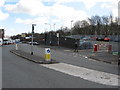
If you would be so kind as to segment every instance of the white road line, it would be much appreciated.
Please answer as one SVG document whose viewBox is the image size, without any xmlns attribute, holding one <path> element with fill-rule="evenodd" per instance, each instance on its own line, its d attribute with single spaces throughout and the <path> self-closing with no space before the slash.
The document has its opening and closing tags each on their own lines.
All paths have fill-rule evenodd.
<svg viewBox="0 0 120 90">
<path fill-rule="evenodd" d="M 72 51 L 70 50 L 63 50 L 66 51 Z"/>
<path fill-rule="evenodd" d="M 66 74 L 82 78 L 89 81 L 95 82 L 101 84 L 113 86 L 118 86 L 118 75 L 113 74 L 99 71 L 85 68 L 84 67 L 80 67 L 69 64 L 61 63 L 57 64 L 39 64 L 47 68 L 55 70 Z"/>
</svg>

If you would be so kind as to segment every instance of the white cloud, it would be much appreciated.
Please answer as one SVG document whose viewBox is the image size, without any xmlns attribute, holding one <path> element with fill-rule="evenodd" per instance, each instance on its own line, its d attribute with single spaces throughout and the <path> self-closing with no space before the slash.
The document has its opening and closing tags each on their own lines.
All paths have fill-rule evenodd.
<svg viewBox="0 0 120 90">
<path fill-rule="evenodd" d="M 8 18 L 9 16 L 9 14 L 7 13 L 3 13 L 0 9 L 0 20 L 4 20 Z"/>
<path fill-rule="evenodd" d="M 114 17 L 118 16 L 118 2 L 117 1 L 109 4 L 105 3 L 104 2 L 101 6 L 101 8 L 106 8 L 110 11 L 109 12 L 113 14 L 113 16 L 116 16 Z"/>
<path fill-rule="evenodd" d="M 18 18 L 16 19 L 16 23 L 18 23 L 29 24 L 30 25 L 34 23 L 40 25 L 38 24 L 43 24 L 48 22 L 48 18 L 46 17 L 38 17 L 34 19 L 24 19 L 24 20 L 20 18 Z"/>
<path fill-rule="evenodd" d="M 16 29 L 12 28 L 5 28 L 5 36 L 8 35 L 10 36 L 19 34 L 21 30 Z"/>
<path fill-rule="evenodd" d="M 100 2 L 104 2 L 117 3 L 120 1 L 118 0 L 40 0 L 44 2 L 44 1 L 47 2 L 45 1 L 53 2 L 53 1 L 57 3 L 58 4 L 65 3 L 69 3 L 72 2 L 70 3 L 75 2 L 83 2 L 85 5 L 86 9 L 88 9 L 88 10 L 93 7 L 98 3 Z"/>
<path fill-rule="evenodd" d="M 5 1 L 4 0 L 0 0 L 0 7 L 2 7 L 4 5 Z"/>
<path fill-rule="evenodd" d="M 1 7 L 3 7 L 5 2 L 4 0 L 0 0 L 0 20 L 4 20 L 8 18 L 9 16 L 9 14 L 7 13 L 3 13 Z"/>
<path fill-rule="evenodd" d="M 100 2 L 104 2 L 104 5 L 101 6 L 104 8 L 109 8 L 109 11 L 110 9 L 115 16 L 117 11 L 116 5 L 118 1 L 119 0 L 19 0 L 19 2 L 15 4 L 9 4 L 5 5 L 6 10 L 10 11 L 11 12 L 18 13 L 22 13 L 34 16 L 36 16 L 36 18 L 32 19 L 22 19 L 22 17 L 16 19 L 16 22 L 19 23 L 28 24 L 35 23 L 41 25 L 39 26 L 43 26 L 45 22 L 46 23 L 49 23 L 53 25 L 53 23 L 56 23 L 56 28 L 57 28 L 63 25 L 69 27 L 70 29 L 71 22 L 69 21 L 74 20 L 74 22 L 78 20 L 82 20 L 87 18 L 88 17 L 87 12 L 80 10 L 75 10 L 74 7 L 68 7 L 64 5 L 62 5 L 62 3 L 75 2 L 83 2 L 85 4 L 85 8 L 88 10 L 89 10 L 93 7 L 98 3 Z M 51 6 L 46 6 L 42 3 L 44 2 L 48 2 L 46 1 L 51 2 L 56 2 Z M 55 17 L 56 18 L 51 18 L 51 17 Z M 41 29 L 44 30 L 44 28 Z M 58 24 L 59 22 L 59 26 Z"/>
<path fill-rule="evenodd" d="M 18 23 L 31 24 L 32 22 L 32 20 L 30 19 L 23 20 L 19 18 L 17 18 L 16 21 Z"/>
<path fill-rule="evenodd" d="M 56 3 L 52 6 L 46 6 L 41 2 L 39 1 L 41 0 L 20 0 L 17 4 L 13 5 L 7 5 L 5 6 L 7 10 L 15 13 L 25 13 L 29 15 L 38 16 L 39 18 L 33 20 L 29 19 L 24 20 L 20 19 L 17 19 L 16 22 L 27 24 L 34 22 L 37 23 L 40 21 L 43 22 L 48 22 L 49 17 L 53 16 L 54 17 L 58 17 L 56 18 L 60 20 L 57 21 L 62 21 L 64 23 L 67 21 L 69 21 L 73 19 L 76 20 L 78 19 L 79 20 L 85 19 L 87 16 L 87 15 L 84 11 L 78 10 L 76 10 L 72 7 L 68 7 L 64 5 L 59 5 L 61 4 Z M 51 19 L 53 20 L 49 23 L 54 22 L 54 19 Z M 42 17 L 40 16 L 44 16 L 44 18 Z"/>
</svg>

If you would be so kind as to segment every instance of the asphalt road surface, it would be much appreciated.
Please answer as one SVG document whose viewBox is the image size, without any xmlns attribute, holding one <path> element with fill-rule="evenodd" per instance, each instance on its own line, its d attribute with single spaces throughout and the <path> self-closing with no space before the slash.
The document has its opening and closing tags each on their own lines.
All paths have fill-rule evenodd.
<svg viewBox="0 0 120 90">
<path fill-rule="evenodd" d="M 10 52 L 11 49 L 14 49 L 14 45 L 11 45 L 7 46 L 3 46 L 2 59 L 2 88 L 113 88 L 113 87 L 117 88 L 116 86 L 112 86 L 100 84 L 89 80 L 82 79 L 82 78 L 67 74 L 68 73 L 63 73 L 63 72 L 48 68 L 46 66 L 34 63 L 26 60 L 11 53 Z M 117 68 L 118 70 L 117 66 L 103 63 L 101 61 L 101 63 L 94 61 L 90 60 L 86 60 L 85 58 L 69 56 L 69 53 L 58 51 L 52 51 L 52 55 L 54 59 L 61 60 L 62 63 L 70 64 L 73 65 L 86 68 L 92 69 L 105 72 L 110 73 L 117 75 L 118 71 Z M 41 49 L 41 51 L 45 49 L 42 48 L 34 47 L 35 53 L 41 55 L 41 57 L 44 53 L 45 52 L 39 53 L 38 53 Z M 26 45 L 21 45 L 20 48 L 25 51 L 30 53 L 30 49 L 26 48 L 30 46 Z M 56 53 L 55 55 L 53 54 Z"/>
</svg>

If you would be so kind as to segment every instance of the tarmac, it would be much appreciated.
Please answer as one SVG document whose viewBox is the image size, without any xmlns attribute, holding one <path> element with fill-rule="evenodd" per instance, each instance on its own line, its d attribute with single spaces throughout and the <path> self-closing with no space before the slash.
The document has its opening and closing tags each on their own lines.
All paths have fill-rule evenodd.
<svg viewBox="0 0 120 90">
<path fill-rule="evenodd" d="M 112 64 L 118 65 L 118 55 L 111 55 L 113 54 L 106 52 L 108 51 L 100 51 L 94 52 L 93 49 L 87 49 L 83 50 L 78 50 L 78 52 L 75 52 L 76 53 L 80 54 L 81 56 L 93 59 L 99 61 L 107 63 Z M 11 50 L 11 52 L 21 57 L 34 62 L 37 63 L 43 64 L 47 64 L 60 63 L 58 61 L 50 59 L 52 60 L 48 61 L 47 61 L 43 58 L 45 57 L 35 56 L 37 55 L 32 55 L 23 51 L 19 50 Z M 75 53 L 74 52 L 74 49 L 72 49 L 64 47 L 56 46 L 42 45 L 38 45 L 38 47 L 42 47 L 43 48 L 48 47 L 54 50 L 65 51 L 63 52 L 73 53 L 71 52 Z"/>
</svg>

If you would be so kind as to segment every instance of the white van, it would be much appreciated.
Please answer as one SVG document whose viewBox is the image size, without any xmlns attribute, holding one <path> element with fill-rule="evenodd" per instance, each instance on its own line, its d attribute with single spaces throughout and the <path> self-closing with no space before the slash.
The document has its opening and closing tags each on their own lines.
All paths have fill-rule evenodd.
<svg viewBox="0 0 120 90">
<path fill-rule="evenodd" d="M 0 46 L 4 45 L 3 44 L 3 41 L 0 37 Z"/>
</svg>

